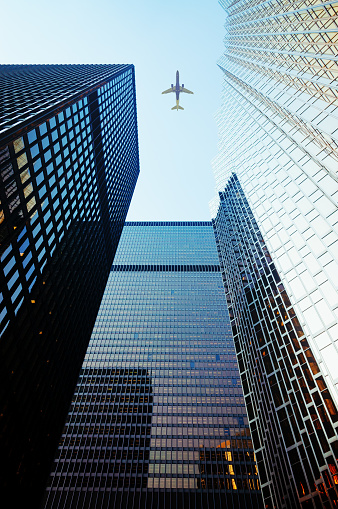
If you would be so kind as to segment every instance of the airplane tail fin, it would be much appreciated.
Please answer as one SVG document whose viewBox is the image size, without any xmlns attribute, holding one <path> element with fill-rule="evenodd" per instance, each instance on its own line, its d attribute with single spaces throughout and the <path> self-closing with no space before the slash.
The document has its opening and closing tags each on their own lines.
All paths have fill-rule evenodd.
<svg viewBox="0 0 338 509">
<path fill-rule="evenodd" d="M 184 108 L 179 105 L 173 107 L 170 109 L 175 110 L 179 111 L 177 110 L 181 109 L 179 110 L 184 110 Z"/>
</svg>

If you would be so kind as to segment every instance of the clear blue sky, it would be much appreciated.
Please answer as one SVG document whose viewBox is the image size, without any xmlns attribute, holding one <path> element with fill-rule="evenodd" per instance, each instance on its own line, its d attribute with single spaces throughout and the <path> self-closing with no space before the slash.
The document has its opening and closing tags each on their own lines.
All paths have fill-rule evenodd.
<svg viewBox="0 0 338 509">
<path fill-rule="evenodd" d="M 119 0 L 59 0 L 54 2 L 46 0 L 15 0 L 2 3 L 2 28 L 0 33 L 1 63 L 134 63 L 136 70 L 136 83 L 141 171 L 127 220 L 210 220 L 208 203 L 214 194 L 214 181 L 211 169 L 211 161 L 217 152 L 217 130 L 214 116 L 220 104 L 222 75 L 215 62 L 222 53 L 225 13 L 215 0 L 130 0 L 123 2 Z M 174 82 L 177 68 L 184 86 L 194 91 L 194 95 L 182 95 L 180 102 L 185 111 L 170 111 L 175 104 L 175 94 L 161 95 Z"/>
</svg>

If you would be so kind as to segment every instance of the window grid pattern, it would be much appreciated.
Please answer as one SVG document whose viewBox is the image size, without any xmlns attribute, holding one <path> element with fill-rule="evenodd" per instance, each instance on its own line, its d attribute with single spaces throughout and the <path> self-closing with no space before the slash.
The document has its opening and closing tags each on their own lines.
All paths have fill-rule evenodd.
<svg viewBox="0 0 338 509">
<path fill-rule="evenodd" d="M 78 96 L 87 95 L 90 90 L 94 90 L 111 80 L 129 66 L 110 64 L 97 64 L 95 65 L 1 65 L 0 84 L 0 139 L 11 133 L 15 132 L 27 124 L 32 125 L 36 119 L 49 112 L 59 108 L 63 109 L 66 102 L 75 103 Z"/>
<path fill-rule="evenodd" d="M 139 172 L 134 66 L 108 66 L 110 73 L 99 89 L 91 86 L 104 76 L 96 66 L 89 66 L 93 71 L 93 80 L 88 80 L 85 94 L 84 87 L 87 73 L 79 80 L 80 98 L 53 112 L 39 126 L 36 115 L 20 136 L 0 148 L 0 265 L 1 369 L 3 382 L 1 387 L 3 460 L 8 459 L 10 467 L 1 465 L 5 472 L 0 485 L 20 497 L 23 491 L 35 504 L 44 484 L 88 343 Z M 27 65 L 17 74 L 15 66 L 6 66 L 2 78 L 12 71 L 15 79 L 6 81 L 8 91 L 19 76 L 25 75 L 25 82 L 30 79 L 35 87 L 36 71 Z M 44 78 L 49 74 L 50 81 L 57 90 L 55 66 L 44 66 Z M 82 66 L 66 66 L 75 84 Z M 21 405 L 14 405 L 18 398 Z M 62 75 L 62 66 L 57 66 Z M 23 103 L 29 99 L 29 92 Z"/>
<path fill-rule="evenodd" d="M 80 502 L 85 505 L 90 500 L 91 507 L 208 508 L 232 507 L 237 508 L 262 507 L 257 473 L 224 294 L 221 274 L 212 270 L 173 270 L 174 262 L 167 268 L 163 262 L 160 270 L 153 270 L 159 260 L 158 243 L 168 245 L 173 261 L 185 259 L 193 237 L 196 246 L 203 244 L 206 252 L 196 250 L 195 267 L 200 268 L 206 258 L 213 261 L 217 255 L 216 246 L 208 243 L 213 231 L 212 226 L 167 225 L 156 231 L 153 224 L 127 224 L 124 229 L 93 332 L 59 446 L 45 496 L 45 507 L 75 507 Z M 144 265 L 130 264 L 130 251 L 137 260 L 138 253 Z M 139 270 L 147 265 L 151 270 Z"/>
<path fill-rule="evenodd" d="M 7 289 L 0 313 L 2 317 L 1 334 L 5 329 L 11 317 L 14 318 L 23 300 L 24 292 L 23 286 L 30 292 L 38 275 L 50 259 L 56 247 L 60 245 L 66 230 L 76 218 L 80 219 L 80 214 L 90 221 L 98 220 L 99 213 L 99 204 L 97 194 L 97 180 L 94 169 L 94 157 L 88 104 L 86 98 L 42 125 L 38 129 L 34 129 L 2 150 L 1 176 L 5 198 L 3 202 L 3 220 L 1 226 L 1 262 L 5 282 Z M 77 120 L 74 124 L 74 131 L 71 117 L 75 112 Z M 12 301 L 11 309 L 6 310 L 5 305 Z M 17 277 L 15 284 L 12 283 L 15 273 Z M 75 139 L 75 129 L 78 134 Z M 20 278 L 19 273 L 25 276 Z M 93 199 L 88 199 L 89 194 Z"/>
<path fill-rule="evenodd" d="M 220 138 L 220 152 L 214 163 L 217 191 L 223 191 L 232 173 L 237 175 L 269 249 L 281 278 L 333 396 L 338 404 L 338 381 L 336 368 L 338 361 L 338 294 L 337 290 L 338 252 L 338 219 L 337 130 L 338 120 L 336 80 L 337 58 L 337 7 L 335 3 L 310 0 L 305 3 L 274 0 L 270 2 L 248 1 L 233 2 L 221 1 L 228 14 L 226 25 L 225 52 L 219 63 L 224 72 L 224 93 L 218 119 Z M 217 215 L 218 198 L 211 205 L 213 218 Z"/>
<path fill-rule="evenodd" d="M 338 447 L 337 431 L 338 421 L 337 409 L 284 287 L 237 178 L 233 174 L 225 191 L 220 194 L 220 206 L 214 224 L 230 317 L 246 404 L 264 499 L 266 508 L 279 507 L 292 508 L 337 507 L 337 497 L 338 471 L 337 467 Z"/>
<path fill-rule="evenodd" d="M 217 254 L 214 248 L 214 240 L 211 222 L 195 222 L 191 223 L 177 222 L 159 222 L 141 223 L 137 224 L 127 222 L 123 237 L 129 240 L 133 245 L 138 238 L 140 243 L 138 250 L 130 250 L 126 252 L 117 251 L 114 261 L 114 265 L 120 264 L 147 265 L 151 264 L 164 265 L 195 265 L 198 259 L 199 264 L 212 265 L 219 265 Z M 148 232 L 152 234 L 153 242 L 148 242 L 146 237 L 139 238 L 138 227 L 146 226 Z M 203 236 L 203 244 L 196 243 L 196 234 Z"/>
<path fill-rule="evenodd" d="M 77 221 L 99 222 L 103 212 L 100 208 L 100 197 L 95 169 L 99 158 L 94 148 L 92 118 L 96 115 L 92 106 L 96 106 L 94 98 L 89 108 L 88 97 L 84 98 L 0 150 L 1 206 L 0 224 L 2 283 L 0 297 L 1 334 L 15 317 L 24 299 L 30 293 L 35 282 L 40 277 L 47 262 L 51 260 L 55 248 L 59 247 L 66 230 Z M 98 111 L 102 124 L 102 147 L 104 154 L 104 164 L 111 225 L 114 235 L 115 250 L 129 206 L 133 189 L 136 182 L 134 167 L 135 161 L 138 167 L 138 151 L 135 120 L 135 107 L 133 93 L 133 78 L 131 70 L 95 92 L 100 97 Z M 96 139 L 100 137 L 100 133 L 94 132 Z"/>
<path fill-rule="evenodd" d="M 220 150 L 214 164 L 217 191 L 222 193 L 232 178 L 236 174 L 301 328 L 305 335 L 319 371 L 334 405 L 338 407 L 338 291 L 338 240 L 337 109 L 337 3 L 311 0 L 305 2 L 244 0 L 233 2 L 220 0 L 227 13 L 224 55 L 220 59 L 219 64 L 224 73 L 224 88 L 221 107 L 217 120 L 219 128 Z M 217 216 L 219 200 L 218 196 L 211 204 L 212 218 Z M 272 491 L 279 492 L 278 481 L 272 480 Z"/>
</svg>

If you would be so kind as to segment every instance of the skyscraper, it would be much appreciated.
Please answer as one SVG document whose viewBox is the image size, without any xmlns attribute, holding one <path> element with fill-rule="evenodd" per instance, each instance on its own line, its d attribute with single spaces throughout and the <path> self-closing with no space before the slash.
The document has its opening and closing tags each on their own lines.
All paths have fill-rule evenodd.
<svg viewBox="0 0 338 509">
<path fill-rule="evenodd" d="M 337 403 L 338 363 L 337 226 L 338 222 L 337 133 L 336 47 L 337 39 L 337 6 L 332 2 L 310 2 L 221 2 L 227 13 L 225 44 L 225 52 L 219 63 L 224 75 L 223 103 L 219 113 L 220 152 L 214 163 L 218 198 L 211 204 L 240 370 L 265 502 L 268 507 L 337 507 Z"/>
<path fill-rule="evenodd" d="M 45 496 L 45 508 L 101 507 L 118 508 L 257 508 L 262 507 L 262 500 L 229 321 L 212 224 L 208 222 L 132 222 L 125 225 L 62 435 Z"/>
<path fill-rule="evenodd" d="M 14 505 L 21 495 L 25 501 L 38 496 L 44 485 L 85 353 L 139 172 L 134 70 L 133 65 L 2 65 L 0 69 L 0 100 L 2 107 L 0 121 L 0 223 L 1 285 L 0 292 L 1 340 L 0 344 L 1 398 L 1 490 L 10 490 Z"/>
</svg>

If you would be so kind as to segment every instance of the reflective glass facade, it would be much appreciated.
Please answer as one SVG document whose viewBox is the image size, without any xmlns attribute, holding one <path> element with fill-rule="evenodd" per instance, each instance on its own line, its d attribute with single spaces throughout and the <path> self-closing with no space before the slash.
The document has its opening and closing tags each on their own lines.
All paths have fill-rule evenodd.
<svg viewBox="0 0 338 509">
<path fill-rule="evenodd" d="M 0 66 L 2 110 L 0 120 L 0 267 L 0 296 L 1 444 L 1 487 L 18 496 L 35 497 L 44 485 L 85 353 L 139 172 L 134 71 L 133 66 L 29 66 Z"/>
<path fill-rule="evenodd" d="M 237 178 L 233 174 L 225 191 L 220 194 L 220 207 L 214 223 L 232 328 L 251 431 L 266 508 L 281 507 L 337 507 L 337 498 L 338 473 L 336 461 L 338 450 L 337 428 L 338 418 L 337 408 L 328 388 L 307 337 L 298 319 Z"/>
<path fill-rule="evenodd" d="M 309 349 L 303 352 L 285 344 L 286 357 L 293 368 L 284 370 L 286 389 L 284 404 L 294 408 L 292 382 L 295 372 L 298 384 L 304 383 L 305 412 L 301 415 L 307 427 L 306 412 L 311 411 L 312 424 L 303 432 L 292 420 L 290 412 L 288 419 L 294 434 L 294 441 L 306 449 L 314 424 L 321 449 L 317 453 L 314 444 L 315 462 L 308 457 L 313 472 L 306 471 L 306 458 L 300 450 L 301 475 L 305 475 L 307 489 L 292 488 L 296 502 L 292 502 L 287 480 L 282 488 L 274 477 L 268 480 L 267 498 L 279 507 L 300 503 L 304 506 L 325 503 L 330 507 L 336 503 L 335 494 L 327 491 L 335 481 L 337 452 L 327 448 L 325 442 L 336 443 L 336 408 L 338 404 L 338 344 L 338 296 L 337 292 L 338 254 L 338 220 L 337 133 L 337 6 L 334 2 L 248 1 L 233 2 L 221 0 L 221 4 L 227 12 L 224 54 L 218 63 L 224 74 L 223 102 L 218 117 L 220 140 L 220 152 L 214 163 L 217 191 L 228 194 L 235 189 L 235 174 L 239 187 L 238 202 L 231 205 L 243 218 L 243 234 L 236 229 L 233 240 L 222 224 L 226 220 L 219 218 L 216 224 L 218 237 L 223 239 L 222 255 L 226 271 L 245 271 L 251 277 L 240 285 L 253 284 L 260 269 L 253 264 L 258 245 L 263 245 L 270 258 L 280 283 L 298 323 L 301 337 L 305 336 Z M 327 391 L 331 412 L 321 416 L 319 428 L 316 415 L 321 412 L 323 399 L 317 397 L 319 385 L 311 387 L 311 378 L 303 382 L 302 370 L 296 370 L 297 362 L 310 369 L 314 377 L 321 380 L 321 391 Z M 242 234 L 252 252 L 242 253 L 243 263 L 229 256 L 230 242 L 237 243 L 240 252 Z M 273 333 L 275 321 L 267 324 L 272 348 L 279 350 L 281 346 Z M 263 291 L 263 304 L 258 299 L 258 319 L 271 315 L 265 308 Z M 259 414 L 261 440 L 269 434 L 263 415 Z M 255 373 L 254 365 L 243 355 L 243 371 Z M 223 206 L 218 197 L 211 205 L 214 219 Z M 252 378 L 251 391 L 263 391 L 259 378 Z M 308 360 L 302 363 L 303 358 L 293 357 L 295 352 L 306 357 L 311 351 L 313 372 Z M 234 307 L 234 319 L 241 323 L 245 320 L 239 308 Z M 271 389 L 266 386 L 265 399 L 275 406 Z M 284 450 L 290 452 L 294 447 L 283 435 Z M 328 466 L 333 478 L 326 483 L 325 477 Z M 330 462 L 317 463 L 324 453 Z M 272 316 L 281 311 L 280 305 L 275 304 Z M 264 286 L 273 295 L 273 287 L 264 282 Z M 245 307 L 252 305 L 242 293 Z M 266 360 L 261 357 L 261 368 L 264 373 Z M 281 304 L 286 310 L 286 303 L 280 293 Z M 232 288 L 231 299 L 239 299 Z M 280 452 L 281 465 L 286 454 Z M 278 494 L 284 493 L 287 498 L 283 501 Z M 297 463 L 298 454 L 289 461 Z M 249 241 L 256 230 L 258 237 Z M 262 403 L 252 402 L 257 409 Z M 330 432 L 322 431 L 327 424 Z M 256 343 L 261 339 L 256 331 Z M 297 477 L 292 466 L 292 478 Z M 316 487 L 312 483 L 313 474 Z"/>
<path fill-rule="evenodd" d="M 224 293 L 212 223 L 206 222 L 140 223 L 125 225 L 62 435 L 45 496 L 45 508 L 101 507 L 156 508 L 260 508 L 262 504 L 255 461 Z"/>
<path fill-rule="evenodd" d="M 270 3 L 241 1 L 236 3 L 222 2 L 228 14 L 226 25 L 225 52 L 219 63 L 224 73 L 223 104 L 218 116 L 220 135 L 220 154 L 214 165 L 218 191 L 223 191 L 231 172 L 236 173 L 267 244 L 302 325 L 313 345 L 317 360 L 321 364 L 334 398 L 338 401 L 337 379 L 338 297 L 337 291 L 338 255 L 337 227 L 338 221 L 337 200 L 338 196 L 337 157 L 337 92 L 334 82 L 336 75 L 337 31 L 336 6 L 335 2 L 284 2 L 276 0 Z"/>
</svg>

